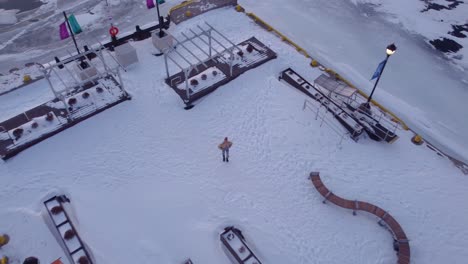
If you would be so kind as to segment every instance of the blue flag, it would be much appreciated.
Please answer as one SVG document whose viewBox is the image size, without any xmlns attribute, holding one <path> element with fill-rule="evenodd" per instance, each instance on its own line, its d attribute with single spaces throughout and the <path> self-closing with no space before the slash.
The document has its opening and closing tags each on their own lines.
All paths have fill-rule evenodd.
<svg viewBox="0 0 468 264">
<path fill-rule="evenodd" d="M 379 77 L 381 74 L 384 66 L 386 62 L 386 60 L 385 60 L 381 62 L 378 66 L 371 79 L 372 80 Z"/>
</svg>

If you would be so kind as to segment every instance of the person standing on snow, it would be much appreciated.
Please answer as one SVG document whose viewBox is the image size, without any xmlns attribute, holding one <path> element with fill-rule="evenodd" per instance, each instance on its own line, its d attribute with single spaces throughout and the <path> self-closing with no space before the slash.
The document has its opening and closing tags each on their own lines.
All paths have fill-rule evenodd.
<svg viewBox="0 0 468 264">
<path fill-rule="evenodd" d="M 219 146 L 218 144 L 218 148 L 222 150 L 223 162 L 229 162 L 229 150 L 232 145 L 232 142 L 228 141 L 228 139 L 226 136 L 224 140 Z"/>
</svg>

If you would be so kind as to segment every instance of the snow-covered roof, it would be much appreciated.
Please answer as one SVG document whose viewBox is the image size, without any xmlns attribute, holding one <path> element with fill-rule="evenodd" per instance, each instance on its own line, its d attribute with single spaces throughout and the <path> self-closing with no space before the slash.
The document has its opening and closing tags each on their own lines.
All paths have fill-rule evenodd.
<svg viewBox="0 0 468 264">
<path fill-rule="evenodd" d="M 350 97 L 356 94 L 357 90 L 357 89 L 353 88 L 338 80 L 336 78 L 330 77 L 326 74 L 321 74 L 318 78 L 314 80 L 314 84 L 326 89 L 329 91 L 345 97 Z"/>
</svg>

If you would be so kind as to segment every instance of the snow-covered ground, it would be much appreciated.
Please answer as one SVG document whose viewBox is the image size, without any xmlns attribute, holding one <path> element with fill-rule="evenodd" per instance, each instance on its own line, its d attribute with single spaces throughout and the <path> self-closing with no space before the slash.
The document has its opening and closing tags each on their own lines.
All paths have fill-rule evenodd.
<svg viewBox="0 0 468 264">
<path fill-rule="evenodd" d="M 468 163 L 468 124 L 464 113 L 468 110 L 465 102 L 468 101 L 468 80 L 466 73 L 461 68 L 468 60 L 468 56 L 460 57 L 467 49 L 467 46 L 454 55 L 459 59 L 446 60 L 441 53 L 428 44 L 428 40 L 446 35 L 452 24 L 466 24 L 466 3 L 462 3 L 452 10 L 418 12 L 426 5 L 421 1 L 410 1 L 352 0 L 348 1 L 334 0 L 293 0 L 285 2 L 277 0 L 263 1 L 239 0 L 240 4 L 259 15 L 299 44 L 323 63 L 336 70 L 360 88 L 370 93 L 373 85 L 369 80 L 377 65 L 385 57 L 384 48 L 394 41 L 398 47 L 398 51 L 391 59 L 380 82 L 374 97 L 408 123 L 412 129 L 448 154 Z M 81 1 L 45 0 L 46 4 L 42 5 L 37 11 L 22 16 L 19 23 L 13 27 L 0 29 L 0 39 L 8 40 L 0 45 L 0 72 L 6 72 L 12 67 L 19 67 L 30 61 L 46 62 L 52 60 L 54 55 L 62 56 L 74 51 L 71 39 L 59 41 L 57 26 L 63 22 L 62 10 L 73 12 L 86 30 L 77 37 L 80 45 L 108 39 L 108 16 L 112 16 L 112 22 L 119 27 L 121 34 L 134 31 L 135 24 L 143 25 L 155 22 L 156 13 L 155 9 L 147 10 L 143 0 L 108 0 L 111 7 L 107 9 L 105 1 L 91 0 Z M 166 15 L 169 8 L 183 0 L 169 0 L 161 6 L 161 13 Z M 468 38 L 456 40 L 465 45 Z M 433 2 L 448 5 L 448 2 L 438 0 Z M 445 22 L 437 21 L 438 17 Z"/>
<path fill-rule="evenodd" d="M 355 5 L 349 1 L 329 0 L 290 0 L 287 5 L 281 0 L 261 1 L 239 1 L 247 10 L 254 12 L 292 39 L 320 61 L 338 72 L 361 89 L 370 93 L 374 83 L 369 81 L 377 66 L 385 57 L 385 47 L 394 42 L 398 48 L 397 52 L 391 57 L 373 97 L 397 114 L 413 129 L 441 149 L 457 158 L 468 162 L 468 123 L 466 117 L 468 94 L 468 78 L 466 72 L 454 66 L 426 43 L 423 37 L 410 33 L 398 24 L 388 22 L 383 15 L 367 5 Z"/>
<path fill-rule="evenodd" d="M 32 64 L 34 65 L 29 65 L 19 69 L 15 69 L 11 72 L 0 75 L 0 95 L 5 94 L 9 92 L 25 85 L 24 80 L 25 75 L 28 75 L 30 77 L 30 81 L 35 81 L 43 77 L 43 74 L 41 70 L 43 66 L 40 64 Z"/>
<path fill-rule="evenodd" d="M 346 198 L 368 201 L 389 211 L 400 223 L 410 239 L 413 263 L 463 263 L 468 257 L 468 208 L 464 205 L 468 197 L 467 178 L 449 162 L 425 148 L 410 144 L 411 132 L 399 131 L 400 140 L 390 145 L 362 139 L 358 144 L 349 139 L 338 146 L 338 136 L 314 119 L 314 113 L 301 110 L 305 96 L 277 79 L 277 73 L 291 66 L 307 79 L 311 74 L 310 61 L 232 8 L 224 8 L 199 16 L 174 28 L 176 36 L 204 20 L 216 27 L 236 43 L 254 36 L 277 52 L 278 58 L 244 74 L 206 97 L 190 111 L 184 110 L 180 98 L 164 83 L 165 71 L 162 57 L 151 56 L 154 50 L 150 39 L 134 44 L 141 62 L 123 73 L 123 81 L 134 98 L 103 112 L 29 149 L 0 166 L 2 185 L 0 200 L 2 227 L 13 239 L 1 252 L 17 259 L 34 254 L 47 264 L 64 255 L 40 215 L 42 198 L 57 190 L 69 194 L 79 221 L 80 234 L 92 250 L 98 263 L 180 263 L 189 256 L 195 263 L 229 263 L 220 246 L 219 233 L 225 225 L 234 224 L 242 229 L 264 263 L 394 263 L 396 259 L 390 234 L 376 223 L 376 219 L 362 214 L 355 216 L 345 210 L 321 203 L 322 199 L 307 178 L 309 171 L 320 171 L 324 181 L 330 189 Z M 223 163 L 217 146 L 226 135 L 234 142 L 229 163 Z"/>
<path fill-rule="evenodd" d="M 32 108 L 33 108 L 54 98 L 54 94 L 50 89 L 46 80 L 42 79 L 23 88 L 16 90 L 4 95 L 0 96 L 0 120 L 4 121 Z"/>
</svg>

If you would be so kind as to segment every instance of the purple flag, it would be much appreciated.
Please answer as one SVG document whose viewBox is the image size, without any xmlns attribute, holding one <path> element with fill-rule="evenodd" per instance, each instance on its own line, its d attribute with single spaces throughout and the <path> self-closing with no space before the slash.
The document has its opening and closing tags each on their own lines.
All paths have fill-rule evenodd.
<svg viewBox="0 0 468 264">
<path fill-rule="evenodd" d="M 64 23 L 60 24 L 59 31 L 60 32 L 60 36 L 61 40 L 63 40 L 69 37 L 70 37 L 70 35 L 67 29 L 67 27 L 66 22 L 62 22 Z"/>
<path fill-rule="evenodd" d="M 152 0 L 147 0 L 147 8 L 150 9 L 155 7 L 154 1 Z"/>
</svg>

